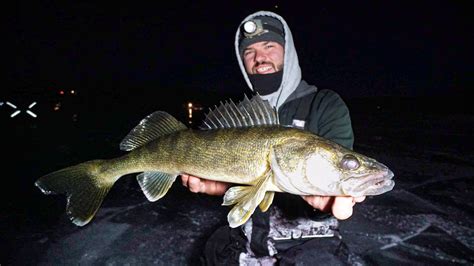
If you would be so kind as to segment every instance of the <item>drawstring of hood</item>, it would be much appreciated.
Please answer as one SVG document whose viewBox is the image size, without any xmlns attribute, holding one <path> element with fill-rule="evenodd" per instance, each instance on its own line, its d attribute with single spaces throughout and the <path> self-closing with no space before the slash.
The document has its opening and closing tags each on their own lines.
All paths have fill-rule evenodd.
<svg viewBox="0 0 474 266">
<path fill-rule="evenodd" d="M 263 99 L 269 101 L 270 104 L 278 109 L 284 104 L 287 99 L 296 89 L 301 81 L 301 71 L 291 32 L 285 20 L 281 16 L 269 11 L 259 11 L 248 16 L 242 21 L 237 30 L 234 43 L 236 56 L 242 73 L 247 84 L 251 90 L 259 93 Z M 242 24 L 258 16 L 268 16 L 279 20 L 283 26 L 284 34 L 285 37 L 283 70 L 278 72 L 283 72 L 280 85 L 274 83 L 276 79 L 269 76 L 268 78 L 258 79 L 263 81 L 263 83 L 258 83 L 259 81 L 247 74 L 241 55 L 239 44 L 241 37 Z M 254 84 L 259 84 L 265 86 L 264 90 L 263 88 L 254 88 Z M 259 91 L 262 90 L 270 94 L 265 95 Z"/>
</svg>

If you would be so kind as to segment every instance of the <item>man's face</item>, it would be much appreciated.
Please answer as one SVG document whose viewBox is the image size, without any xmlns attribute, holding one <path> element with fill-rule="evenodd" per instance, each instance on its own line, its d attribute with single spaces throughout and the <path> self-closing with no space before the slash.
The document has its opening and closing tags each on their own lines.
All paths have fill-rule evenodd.
<svg viewBox="0 0 474 266">
<path fill-rule="evenodd" d="M 283 69 L 284 55 L 284 50 L 283 46 L 276 42 L 268 41 L 264 41 L 262 42 L 258 42 L 249 46 L 244 50 L 243 55 L 243 60 L 246 70 L 247 74 L 267 74 L 274 73 L 279 71 Z"/>
</svg>

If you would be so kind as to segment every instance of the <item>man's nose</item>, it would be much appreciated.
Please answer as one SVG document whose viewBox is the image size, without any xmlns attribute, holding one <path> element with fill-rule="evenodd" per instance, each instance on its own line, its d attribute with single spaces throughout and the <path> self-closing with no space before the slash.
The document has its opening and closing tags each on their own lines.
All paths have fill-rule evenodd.
<svg viewBox="0 0 474 266">
<path fill-rule="evenodd" d="M 256 51 L 255 57 L 255 61 L 259 63 L 261 63 L 265 61 L 266 61 L 266 54 L 264 52 L 260 51 Z"/>
</svg>

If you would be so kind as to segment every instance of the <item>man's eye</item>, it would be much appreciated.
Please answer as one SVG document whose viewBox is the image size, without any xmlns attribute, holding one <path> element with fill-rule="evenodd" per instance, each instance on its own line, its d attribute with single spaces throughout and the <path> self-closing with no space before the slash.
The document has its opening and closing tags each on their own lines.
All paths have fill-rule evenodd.
<svg viewBox="0 0 474 266">
<path fill-rule="evenodd" d="M 246 51 L 248 52 L 244 52 L 244 57 L 247 57 L 251 55 L 252 53 L 252 51 Z"/>
</svg>

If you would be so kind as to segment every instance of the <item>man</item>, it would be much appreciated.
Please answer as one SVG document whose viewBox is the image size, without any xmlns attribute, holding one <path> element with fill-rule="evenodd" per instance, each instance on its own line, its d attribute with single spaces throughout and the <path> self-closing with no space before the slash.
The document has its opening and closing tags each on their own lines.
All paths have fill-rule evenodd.
<svg viewBox="0 0 474 266">
<path fill-rule="evenodd" d="M 235 39 L 235 48 L 238 62 L 248 86 L 278 110 L 280 123 L 308 130 L 351 149 L 353 145 L 353 133 L 348 110 L 344 102 L 335 92 L 328 90 L 319 90 L 314 86 L 308 85 L 301 77 L 301 72 L 290 29 L 283 18 L 272 12 L 261 11 L 250 15 L 244 19 L 237 31 Z M 310 227 L 315 225 L 314 221 L 329 221 L 333 218 L 326 214 L 330 212 L 338 219 L 348 219 L 352 214 L 352 208 L 356 202 L 361 202 L 365 198 L 309 196 L 302 197 L 284 193 L 276 193 L 274 204 L 267 213 L 255 212 L 250 221 L 240 228 L 232 229 L 226 227 L 220 228 L 210 239 L 205 247 L 206 264 L 219 264 L 239 261 L 243 263 L 260 258 L 271 258 L 277 254 L 281 260 L 284 253 L 291 254 L 292 248 L 308 241 L 318 241 L 321 236 L 309 235 L 303 238 L 290 235 L 280 238 L 297 240 L 281 241 L 276 236 L 280 220 L 291 221 L 286 231 L 293 232 L 292 226 L 302 228 L 300 224 L 309 221 Z M 182 182 L 191 192 L 213 195 L 224 195 L 230 184 L 202 179 L 192 176 L 182 175 Z M 332 236 L 331 231 L 327 236 Z"/>
</svg>

